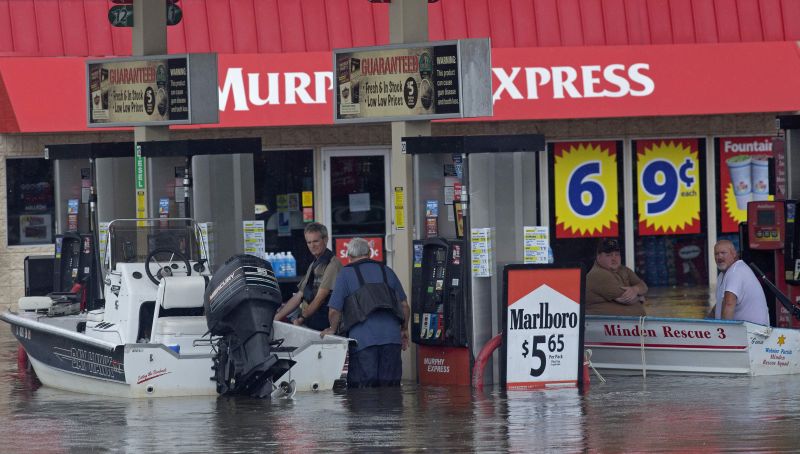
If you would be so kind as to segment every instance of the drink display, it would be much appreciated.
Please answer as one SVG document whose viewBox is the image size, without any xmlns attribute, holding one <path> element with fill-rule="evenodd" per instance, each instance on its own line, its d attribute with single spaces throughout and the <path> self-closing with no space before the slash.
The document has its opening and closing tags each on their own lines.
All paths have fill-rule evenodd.
<svg viewBox="0 0 800 454">
<path fill-rule="evenodd" d="M 741 210 L 746 209 L 748 202 L 752 200 L 751 156 L 740 155 L 727 159 L 726 161 L 730 174 L 731 181 L 736 199 L 737 208 Z"/>
<path fill-rule="evenodd" d="M 769 199 L 769 182 L 768 159 L 766 156 L 754 156 L 751 160 L 751 176 L 753 200 L 758 201 L 764 201 Z"/>
</svg>

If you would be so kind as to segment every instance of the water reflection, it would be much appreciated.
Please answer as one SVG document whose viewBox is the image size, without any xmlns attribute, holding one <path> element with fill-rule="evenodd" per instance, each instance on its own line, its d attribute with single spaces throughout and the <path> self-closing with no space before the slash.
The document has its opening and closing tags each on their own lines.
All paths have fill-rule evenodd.
<svg viewBox="0 0 800 454">
<path fill-rule="evenodd" d="M 800 391 L 799 377 L 702 377 L 668 376 L 630 377 L 610 376 L 604 385 L 595 381 L 585 394 L 575 389 L 506 392 L 495 389 L 477 393 L 468 388 L 405 386 L 393 389 L 362 389 L 339 393 L 299 394 L 295 400 L 258 400 L 247 398 L 178 398 L 130 400 L 75 394 L 37 386 L 36 381 L 16 370 L 16 344 L 6 328 L 0 331 L 0 452 L 121 452 L 126 453 L 163 452 L 411 452 L 427 451 L 476 452 L 547 452 L 746 451 L 796 451 L 800 438 L 796 430 L 800 415 L 800 408 L 793 399 Z"/>
<path fill-rule="evenodd" d="M 587 449 L 584 431 L 584 411 L 582 397 L 577 389 L 569 388 L 543 391 L 509 391 L 507 397 L 508 441 L 511 452 L 528 452 L 535 450 L 574 452 L 582 452 Z"/>
<path fill-rule="evenodd" d="M 700 318 L 706 318 L 709 308 L 715 303 L 709 299 L 714 296 L 708 287 L 696 287 L 658 287 L 650 288 L 648 292 L 645 307 L 648 316 L 665 317 Z"/>
</svg>

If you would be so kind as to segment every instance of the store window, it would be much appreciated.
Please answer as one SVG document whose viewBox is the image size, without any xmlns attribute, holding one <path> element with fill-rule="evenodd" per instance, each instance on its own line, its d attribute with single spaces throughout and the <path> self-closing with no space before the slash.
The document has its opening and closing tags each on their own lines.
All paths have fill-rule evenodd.
<svg viewBox="0 0 800 454">
<path fill-rule="evenodd" d="M 304 232 L 305 225 L 317 219 L 313 207 L 314 195 L 313 150 L 282 150 L 280 151 L 267 151 L 254 156 L 254 180 L 256 211 L 256 219 L 265 221 L 265 253 L 291 252 L 295 258 L 297 273 L 303 273 L 313 260 L 305 243 Z"/>
<path fill-rule="evenodd" d="M 707 237 L 703 228 L 706 222 L 705 169 L 705 141 L 697 139 L 660 139 L 632 141 L 634 157 L 634 207 L 635 269 L 650 287 L 708 287 L 707 261 L 708 257 Z"/>
<path fill-rule="evenodd" d="M 42 158 L 8 158 L 6 162 L 7 218 L 8 246 L 19 245 L 50 244 L 54 242 L 54 209 L 53 176 L 51 162 Z"/>
<path fill-rule="evenodd" d="M 334 236 L 348 235 L 355 236 L 384 236 L 386 232 L 386 224 L 384 164 L 384 157 L 380 155 L 366 155 L 362 156 L 334 156 L 330 158 L 331 173 L 331 229 Z"/>
</svg>

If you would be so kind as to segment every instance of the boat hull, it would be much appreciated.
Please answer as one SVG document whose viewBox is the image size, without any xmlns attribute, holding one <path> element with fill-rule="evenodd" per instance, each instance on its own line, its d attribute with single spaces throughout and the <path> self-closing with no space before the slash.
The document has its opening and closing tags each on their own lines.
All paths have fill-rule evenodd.
<svg viewBox="0 0 800 454">
<path fill-rule="evenodd" d="M 82 393 L 130 398 L 217 395 L 216 383 L 213 379 L 211 346 L 201 347 L 186 345 L 178 351 L 163 344 L 133 344 L 117 345 L 82 334 L 73 329 L 81 319 L 49 318 L 49 323 L 39 321 L 39 316 L 6 312 L 0 318 L 11 325 L 11 331 L 23 347 L 37 376 L 44 386 Z M 286 346 L 277 356 L 294 360 L 298 363 L 279 379 L 292 384 L 292 391 L 319 391 L 332 389 L 336 380 L 340 378 L 348 347 L 348 339 L 329 335 L 321 339 L 318 332 L 279 322 L 275 322 L 275 338 L 283 338 Z"/>
<path fill-rule="evenodd" d="M 631 373 L 659 373 L 745 375 L 775 375 L 800 373 L 800 332 L 792 329 L 775 328 L 739 321 L 644 317 L 600 316 L 586 316 L 585 347 L 591 351 L 591 363 L 595 368 L 608 372 Z"/>
</svg>

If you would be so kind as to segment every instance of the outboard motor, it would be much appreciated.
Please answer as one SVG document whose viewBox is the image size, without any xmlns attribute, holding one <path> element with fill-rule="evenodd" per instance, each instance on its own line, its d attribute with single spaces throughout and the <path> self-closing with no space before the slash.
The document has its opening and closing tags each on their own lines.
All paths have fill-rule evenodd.
<svg viewBox="0 0 800 454">
<path fill-rule="evenodd" d="M 291 360 L 278 358 L 271 350 L 273 346 L 273 318 L 282 301 L 280 290 L 270 263 L 257 257 L 248 255 L 237 255 L 232 257 L 215 273 L 206 290 L 204 304 L 209 330 L 212 336 L 222 336 L 217 342 L 214 363 L 215 377 L 219 394 L 243 394 L 255 397 L 264 397 L 273 393 L 273 383 L 296 363 Z"/>
</svg>

